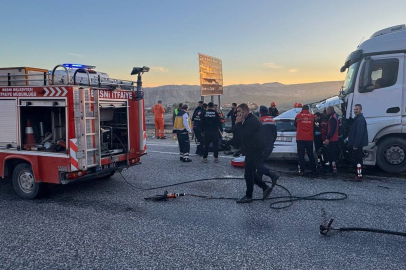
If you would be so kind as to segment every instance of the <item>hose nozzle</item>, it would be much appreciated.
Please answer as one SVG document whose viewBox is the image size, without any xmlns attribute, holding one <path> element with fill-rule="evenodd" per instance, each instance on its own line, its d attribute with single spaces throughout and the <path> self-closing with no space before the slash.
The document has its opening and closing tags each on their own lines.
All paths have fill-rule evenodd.
<svg viewBox="0 0 406 270">
<path fill-rule="evenodd" d="M 324 236 L 328 236 L 328 231 L 329 233 L 332 224 L 334 220 L 335 219 L 330 219 L 327 225 L 320 225 L 320 231 L 319 233 Z"/>
</svg>

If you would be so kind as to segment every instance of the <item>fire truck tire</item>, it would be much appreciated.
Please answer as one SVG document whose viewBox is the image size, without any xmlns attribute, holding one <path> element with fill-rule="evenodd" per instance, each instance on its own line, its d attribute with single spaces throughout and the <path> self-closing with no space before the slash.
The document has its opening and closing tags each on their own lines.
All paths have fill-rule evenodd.
<svg viewBox="0 0 406 270">
<path fill-rule="evenodd" d="M 21 163 L 16 166 L 13 172 L 12 178 L 13 186 L 18 196 L 24 199 L 34 199 L 40 196 L 43 192 L 44 188 L 43 184 L 35 181 L 34 175 L 32 169 L 30 165 L 25 163 Z"/>
<path fill-rule="evenodd" d="M 377 164 L 379 168 L 388 173 L 401 173 L 406 171 L 406 140 L 402 138 L 392 137 L 384 139 L 378 146 L 376 156 Z"/>
</svg>

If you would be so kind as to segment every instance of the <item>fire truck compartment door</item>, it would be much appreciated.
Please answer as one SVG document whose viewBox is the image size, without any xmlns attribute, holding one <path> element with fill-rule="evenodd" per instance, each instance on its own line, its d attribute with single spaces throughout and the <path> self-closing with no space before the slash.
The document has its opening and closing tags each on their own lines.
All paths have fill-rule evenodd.
<svg viewBox="0 0 406 270">
<path fill-rule="evenodd" d="M 20 106 L 40 107 L 66 107 L 66 101 L 63 99 L 47 99 L 49 100 L 41 99 L 22 99 L 24 100 L 20 100 Z"/>
<path fill-rule="evenodd" d="M 0 145 L 4 145 L 11 144 L 16 147 L 17 143 L 17 111 L 16 100 L 14 99 L 7 100 L 1 99 L 0 102 L 1 113 L 0 114 Z"/>
<path fill-rule="evenodd" d="M 100 101 L 99 106 L 102 108 L 123 108 L 127 107 L 127 102 L 125 101 L 114 101 L 110 102 Z"/>
</svg>

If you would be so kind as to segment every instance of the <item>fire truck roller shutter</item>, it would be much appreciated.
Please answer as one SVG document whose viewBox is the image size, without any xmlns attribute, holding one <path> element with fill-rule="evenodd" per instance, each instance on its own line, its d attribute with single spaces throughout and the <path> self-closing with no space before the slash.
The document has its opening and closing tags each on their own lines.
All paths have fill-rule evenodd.
<svg viewBox="0 0 406 270">
<path fill-rule="evenodd" d="M 17 105 L 15 99 L 10 99 L 6 100 L 0 100 L 0 107 L 2 111 L 0 115 L 0 146 L 6 146 L 10 144 L 14 147 L 18 146 L 17 145 Z"/>
</svg>

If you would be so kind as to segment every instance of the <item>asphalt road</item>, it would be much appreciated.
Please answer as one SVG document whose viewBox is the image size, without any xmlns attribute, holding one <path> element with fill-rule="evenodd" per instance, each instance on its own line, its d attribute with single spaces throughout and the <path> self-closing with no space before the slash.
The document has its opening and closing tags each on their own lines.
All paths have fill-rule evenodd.
<svg viewBox="0 0 406 270">
<path fill-rule="evenodd" d="M 62 186 L 52 186 L 47 197 L 32 201 L 23 201 L 15 195 L 10 180 L 0 180 L 0 269 L 405 269 L 406 263 L 405 255 L 406 237 L 358 232 L 337 233 L 329 237 L 320 236 L 318 230 L 324 219 L 335 218 L 334 225 L 340 227 L 350 226 L 371 227 L 406 232 L 406 180 L 394 177 L 369 176 L 361 183 L 344 181 L 351 176 L 346 173 L 336 178 L 322 178 L 312 179 L 294 176 L 295 164 L 271 163 L 270 165 L 281 174 L 280 183 L 295 195 L 302 196 L 328 191 L 339 191 L 348 194 L 348 200 L 332 202 L 301 201 L 284 210 L 271 210 L 268 202 L 257 201 L 247 205 L 239 205 L 231 200 L 209 200 L 191 197 L 183 197 L 163 202 L 144 201 L 144 197 L 168 191 L 218 196 L 239 197 L 244 195 L 245 183 L 239 180 L 204 182 L 145 192 L 132 188 L 117 174 L 109 180 L 94 180 Z M 145 188 L 210 177 L 243 177 L 243 170 L 231 167 L 229 157 L 222 157 L 217 165 L 210 158 L 208 164 L 201 163 L 199 158 L 193 157 L 193 162 L 186 164 L 179 161 L 175 142 L 171 139 L 163 141 L 149 140 L 149 154 L 143 158 L 143 164 L 122 172 L 127 180 L 134 185 Z M 287 195 L 282 189 L 276 188 L 271 197 Z M 256 186 L 254 196 L 259 199 L 263 193 Z"/>
</svg>

